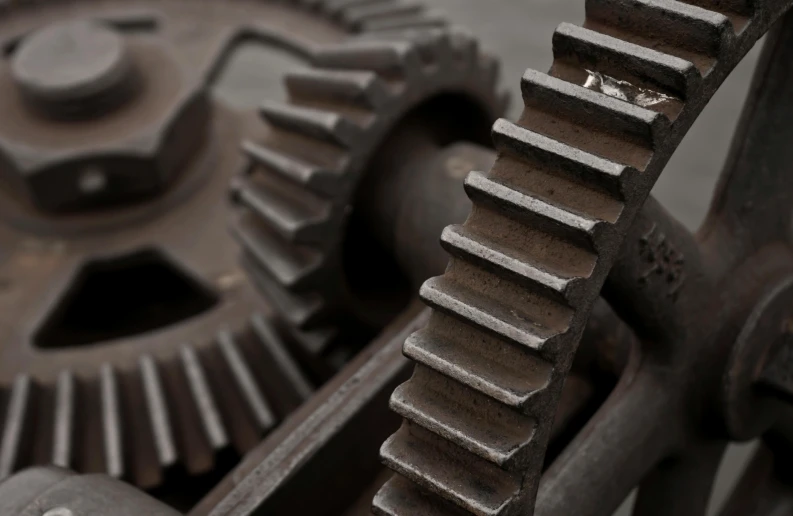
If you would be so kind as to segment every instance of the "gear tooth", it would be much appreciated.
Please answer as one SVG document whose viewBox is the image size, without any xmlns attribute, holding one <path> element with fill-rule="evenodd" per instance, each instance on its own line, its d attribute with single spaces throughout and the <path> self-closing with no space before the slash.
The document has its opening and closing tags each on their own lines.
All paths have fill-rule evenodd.
<svg viewBox="0 0 793 516">
<path fill-rule="evenodd" d="M 264 270 L 251 263 L 247 268 L 255 284 L 265 295 L 282 317 L 293 326 L 300 328 L 311 326 L 314 321 L 323 313 L 326 307 L 322 297 L 313 293 L 293 293 L 272 277 Z"/>
<path fill-rule="evenodd" d="M 418 46 L 404 41 L 389 41 L 359 39 L 319 50 L 315 57 L 316 65 L 322 68 L 326 68 L 342 70 L 371 70 L 387 80 L 408 80 L 413 75 L 419 75 L 422 65 Z"/>
<path fill-rule="evenodd" d="M 264 317 L 260 314 L 256 314 L 251 317 L 251 327 L 258 340 L 262 345 L 278 366 L 278 370 L 283 374 L 295 392 L 299 395 L 302 400 L 307 400 L 313 393 L 314 389 L 286 348 L 284 343 L 276 331 Z"/>
<path fill-rule="evenodd" d="M 528 163 L 551 168 L 587 185 L 606 191 L 617 200 L 624 201 L 629 193 L 626 187 L 638 173 L 636 169 L 607 160 L 524 128 L 501 118 L 494 124 L 492 134 L 494 145 L 499 152 L 518 157 Z"/>
<path fill-rule="evenodd" d="M 194 348 L 190 346 L 182 346 L 180 353 L 180 362 L 186 378 L 193 403 L 198 412 L 204 434 L 211 448 L 216 451 L 223 450 L 229 446 L 230 440 L 207 377 L 207 373 L 200 361 Z"/>
<path fill-rule="evenodd" d="M 504 212 L 517 220 L 525 221 L 546 232 L 575 243 L 583 248 L 595 249 L 598 242 L 610 224 L 601 220 L 569 211 L 537 196 L 529 192 L 523 192 L 489 178 L 479 172 L 470 172 L 464 184 L 469 197 L 477 205 L 487 206 Z"/>
<path fill-rule="evenodd" d="M 389 0 L 378 0 L 380 1 L 349 7 L 340 13 L 340 20 L 351 29 L 358 29 L 367 22 L 374 20 L 378 20 L 385 19 L 407 15 L 414 15 L 422 12 L 423 8 L 420 4 L 413 2 L 408 2 Z"/>
<path fill-rule="evenodd" d="M 527 106 L 550 112 L 557 116 L 583 124 L 594 129 L 619 136 L 638 143 L 649 149 L 654 149 L 669 132 L 669 121 L 664 115 L 580 86 L 528 69 L 523 75 L 521 86 L 524 102 Z"/>
<path fill-rule="evenodd" d="M 266 101 L 260 108 L 260 115 L 274 128 L 348 148 L 361 136 L 362 129 L 354 122 L 339 113 L 269 101 Z"/>
<path fill-rule="evenodd" d="M 103 364 L 100 370 L 100 390 L 102 413 L 102 425 L 105 456 L 105 468 L 108 475 L 115 478 L 123 478 L 126 472 L 123 444 L 123 431 L 118 374 L 110 364 Z"/>
<path fill-rule="evenodd" d="M 262 146 L 251 141 L 245 141 L 242 145 L 242 150 L 252 161 L 252 172 L 256 173 L 260 167 L 275 174 L 279 177 L 295 184 L 300 185 L 317 194 L 330 196 L 338 193 L 340 186 L 340 179 L 337 174 L 325 167 L 305 162 L 300 159 L 279 151 Z"/>
<path fill-rule="evenodd" d="M 515 282 L 531 290 L 547 296 L 556 301 L 570 306 L 575 305 L 581 296 L 580 287 L 583 279 L 562 269 L 555 270 L 553 262 L 537 263 L 535 257 L 527 254 L 522 255 L 516 250 L 501 244 L 487 235 L 476 231 L 469 227 L 457 225 L 445 228 L 441 237 L 441 243 L 450 255 L 463 259 L 497 272 L 499 276 Z"/>
<path fill-rule="evenodd" d="M 562 23 L 553 35 L 554 59 L 574 59 L 578 64 L 591 67 L 601 72 L 632 83 L 646 84 L 655 89 L 659 87 L 685 100 L 701 86 L 701 76 L 693 63 L 683 59 L 630 43 L 571 24 Z"/>
<path fill-rule="evenodd" d="M 274 427 L 276 423 L 276 418 L 264 394 L 256 382 L 253 374 L 242 355 L 234 336 L 228 331 L 223 330 L 217 335 L 217 343 L 228 369 L 231 373 L 237 388 L 258 427 L 258 431 L 265 433 Z"/>
<path fill-rule="evenodd" d="M 55 389 L 54 420 L 52 463 L 57 466 L 64 468 L 71 468 L 74 458 L 75 427 L 76 391 L 76 381 L 71 371 L 65 370 L 59 373 Z"/>
<path fill-rule="evenodd" d="M 25 444 L 26 434 L 31 431 L 32 413 L 34 399 L 34 383 L 29 375 L 19 375 L 14 380 L 8 400 L 0 445 L 0 480 L 9 476 L 23 465 L 22 462 Z"/>
<path fill-rule="evenodd" d="M 538 317 L 531 318 L 520 315 L 503 301 L 491 298 L 469 286 L 457 283 L 445 276 L 441 276 L 426 281 L 420 290 L 420 296 L 424 302 L 435 309 L 466 322 L 485 331 L 536 351 L 547 352 L 551 340 L 560 333 L 560 329 L 546 326 L 537 321 Z M 531 307 L 538 312 L 543 310 L 539 307 Z M 533 315 L 545 317 L 545 313 Z"/>
<path fill-rule="evenodd" d="M 374 72 L 368 71 L 321 69 L 302 69 L 289 72 L 285 78 L 287 88 L 292 98 L 309 99 L 316 102 L 349 106 L 370 110 L 376 110 L 382 107 L 390 96 L 385 85 Z"/>
<path fill-rule="evenodd" d="M 278 184 L 274 181 L 268 181 L 263 185 L 244 176 L 239 176 L 234 179 L 232 187 L 233 195 L 236 202 L 247 208 L 258 217 L 259 221 L 274 230 L 284 239 L 291 243 L 302 244 L 318 243 L 327 238 L 327 227 L 331 219 L 331 207 L 329 202 L 319 199 L 305 190 L 298 189 L 292 185 Z"/>
<path fill-rule="evenodd" d="M 322 257 L 318 251 L 305 247 L 297 248 L 290 246 L 276 235 L 252 221 L 247 217 L 242 216 L 233 227 L 233 233 L 247 253 L 260 268 L 274 278 L 286 289 L 300 289 L 303 284 L 308 281 L 321 264 Z"/>
<path fill-rule="evenodd" d="M 322 0 L 321 5 L 321 10 L 332 17 L 340 17 L 344 11 L 348 9 L 369 4 L 378 3 L 382 0 Z"/>
<path fill-rule="evenodd" d="M 733 15 L 737 15 L 743 17 L 748 17 L 752 15 L 759 4 L 763 4 L 762 0 L 680 0 L 686 3 L 694 5 L 710 11 L 719 12 L 728 16 Z"/>
<path fill-rule="evenodd" d="M 373 501 L 372 512 L 378 516 L 465 516 L 464 512 L 439 499 L 424 492 L 415 484 L 398 475 L 394 475 L 383 486 L 376 495 Z"/>
<path fill-rule="evenodd" d="M 732 23 L 725 15 L 693 5 L 674 0 L 588 0 L 586 5 L 587 21 L 595 21 L 641 37 L 649 37 L 686 51 L 701 53 L 710 58 L 717 58 L 731 47 L 734 36 Z"/>
<path fill-rule="evenodd" d="M 390 402 L 391 409 L 411 422 L 504 469 L 513 471 L 526 462 L 536 427 L 536 421 L 455 381 L 444 377 L 431 370 L 417 366 L 412 378 L 397 388 L 392 395 Z"/>
<path fill-rule="evenodd" d="M 414 29 L 420 29 L 443 28 L 448 24 L 448 20 L 444 14 L 436 10 L 431 10 L 427 11 L 418 11 L 414 13 L 406 13 L 389 17 L 382 17 L 369 19 L 361 22 L 359 30 L 366 32 L 388 31 Z"/>
<path fill-rule="evenodd" d="M 435 371 L 510 407 L 522 410 L 532 405 L 548 384 L 552 369 L 551 364 L 532 354 L 516 347 L 505 347 L 491 337 L 479 333 L 473 330 L 468 333 L 477 335 L 478 339 L 454 338 L 455 333 L 440 331 L 429 327 L 411 335 L 404 344 L 404 354 L 409 358 Z M 435 313 L 434 318 L 442 317 Z"/>
<path fill-rule="evenodd" d="M 520 490 L 520 476 L 511 474 L 430 432 L 405 422 L 400 429 L 384 443 L 381 449 L 381 458 L 387 466 L 427 490 L 478 516 L 500 516 L 506 514 L 511 500 Z"/>
<path fill-rule="evenodd" d="M 295 327 L 289 329 L 290 334 L 302 349 L 306 351 L 311 356 L 320 356 L 325 354 L 330 344 L 337 335 L 337 329 L 330 327 L 322 328 L 311 330 L 302 330 Z"/>
<path fill-rule="evenodd" d="M 178 453 L 171 421 L 171 415 L 169 410 L 167 396 L 163 386 L 159 371 L 154 359 L 151 355 L 146 354 L 141 356 L 139 360 L 139 371 L 143 387 L 143 392 L 154 444 L 159 464 L 163 468 L 168 468 L 174 465 L 178 459 Z"/>
</svg>

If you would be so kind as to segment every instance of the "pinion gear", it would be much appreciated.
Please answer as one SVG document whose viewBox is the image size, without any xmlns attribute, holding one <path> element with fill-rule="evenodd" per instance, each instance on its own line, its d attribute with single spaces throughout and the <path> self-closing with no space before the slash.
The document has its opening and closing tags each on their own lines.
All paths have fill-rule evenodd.
<svg viewBox="0 0 793 516">
<path fill-rule="evenodd" d="M 474 39 L 458 31 L 422 29 L 375 31 L 360 38 L 316 53 L 315 69 L 287 74 L 288 103 L 265 102 L 260 112 L 270 131 L 261 142 L 246 141 L 242 147 L 250 159 L 248 169 L 234 185 L 233 196 L 240 207 L 232 229 L 243 247 L 251 275 L 300 343 L 313 355 L 328 353 L 328 345 L 346 324 L 378 327 L 394 313 L 382 314 L 351 286 L 344 250 L 348 221 L 356 209 L 356 194 L 366 175 L 382 172 L 368 169 L 399 123 L 434 99 L 447 96 L 462 100 L 455 109 L 480 112 L 489 123 L 504 110 L 506 97 L 497 92 L 497 61 L 480 53 Z M 364 255 L 371 249 L 357 248 L 353 252 Z M 377 268 L 369 258 L 365 267 Z"/>
</svg>

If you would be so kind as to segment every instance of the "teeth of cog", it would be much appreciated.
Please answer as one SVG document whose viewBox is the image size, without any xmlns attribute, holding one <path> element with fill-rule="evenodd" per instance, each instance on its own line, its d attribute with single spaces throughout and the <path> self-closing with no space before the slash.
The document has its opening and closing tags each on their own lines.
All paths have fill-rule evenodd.
<svg viewBox="0 0 793 516">
<path fill-rule="evenodd" d="M 703 84 L 726 76 L 727 69 L 708 75 L 719 66 L 735 66 L 731 60 L 717 61 L 732 49 L 741 48 L 726 15 L 702 8 L 716 3 L 709 0 L 588 0 L 587 21 L 601 33 L 562 23 L 554 37 L 554 64 L 549 75 L 527 70 L 521 84 L 526 109 L 518 123 L 496 122 L 493 135 L 499 157 L 488 174 L 472 172 L 465 187 L 475 207 L 465 224 L 445 229 L 441 242 L 454 258 L 443 276 L 426 281 L 420 296 L 434 310 L 426 327 L 405 340 L 404 353 L 417 363 L 413 376 L 393 393 L 390 407 L 404 418 L 403 426 L 381 447 L 382 461 L 397 473 L 376 495 L 372 510 L 379 515 L 434 514 L 491 516 L 532 512 L 537 486 L 522 479 L 539 479 L 560 389 L 577 347 L 577 328 L 582 328 L 615 254 L 604 250 L 616 249 L 653 183 L 642 176 L 653 174 L 656 157 L 670 156 L 677 122 L 688 101 L 700 99 L 716 88 Z M 658 45 L 648 41 L 645 26 L 665 27 Z M 717 3 L 741 11 L 752 10 L 743 0 Z"/>
<path fill-rule="evenodd" d="M 163 473 L 182 462 L 192 474 L 200 474 L 211 468 L 216 455 L 233 447 L 241 454 L 258 441 L 236 442 L 230 433 L 261 437 L 274 428 L 282 416 L 271 406 L 270 395 L 292 396 L 294 401 L 285 403 L 292 406 L 311 397 L 314 388 L 275 330 L 262 315 L 251 316 L 246 338 L 241 339 L 226 331 L 219 332 L 212 350 L 184 344 L 175 356 L 165 361 L 152 355 L 142 355 L 133 369 L 123 370 L 106 363 L 100 367 L 95 377 L 78 377 L 68 370 L 61 371 L 52 385 L 42 384 L 22 374 L 9 388 L 0 390 L 0 479 L 39 461 L 42 449 L 48 452 L 53 464 L 66 468 L 100 471 L 150 488 L 161 481 Z M 208 364 L 202 355 L 216 352 L 224 362 Z M 277 393 L 265 388 L 264 376 L 280 384 Z M 154 463 L 143 467 L 150 450 Z M 51 411 L 51 418 L 38 419 L 45 411 Z M 235 414 L 235 407 L 241 407 L 245 414 Z"/>
</svg>

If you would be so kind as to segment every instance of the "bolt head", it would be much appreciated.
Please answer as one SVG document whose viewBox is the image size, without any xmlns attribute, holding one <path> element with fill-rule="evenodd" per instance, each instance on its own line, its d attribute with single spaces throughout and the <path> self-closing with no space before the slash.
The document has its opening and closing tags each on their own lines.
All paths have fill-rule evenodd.
<svg viewBox="0 0 793 516">
<path fill-rule="evenodd" d="M 98 97 L 102 97 L 102 109 L 110 108 L 108 98 L 113 96 L 115 103 L 120 103 L 129 89 L 125 84 L 133 72 L 133 66 L 123 36 L 111 28 L 93 21 L 80 20 L 53 24 L 40 29 L 24 39 L 11 58 L 11 75 L 26 102 L 50 116 L 61 117 L 93 111 Z"/>
<path fill-rule="evenodd" d="M 205 143 L 210 127 L 211 105 L 205 84 L 181 64 L 178 55 L 163 41 L 152 37 L 127 39 L 108 28 L 85 22 L 50 26 L 34 33 L 22 43 L 13 59 L 14 74 L 0 75 L 0 103 L 5 114 L 0 120 L 0 181 L 13 198 L 25 200 L 43 212 L 58 213 L 111 207 L 149 197 L 167 189 Z M 55 55 L 51 74 L 45 73 L 40 52 L 65 40 L 74 48 Z M 21 103 L 9 97 L 15 91 L 25 101 Z M 131 85 L 142 85 L 131 95 L 127 89 Z M 81 64 L 76 71 L 71 65 L 75 63 Z M 110 109 L 122 97 L 123 102 Z"/>
</svg>

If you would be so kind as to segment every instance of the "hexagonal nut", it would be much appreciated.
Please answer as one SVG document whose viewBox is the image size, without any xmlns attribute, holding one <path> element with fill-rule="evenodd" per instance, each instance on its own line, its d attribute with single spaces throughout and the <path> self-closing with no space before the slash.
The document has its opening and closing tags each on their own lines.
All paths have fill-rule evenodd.
<svg viewBox="0 0 793 516">
<path fill-rule="evenodd" d="M 13 195 L 24 195 L 39 209 L 51 212 L 76 211 L 115 204 L 153 195 L 167 188 L 206 141 L 210 124 L 211 104 L 205 85 L 186 71 L 163 43 L 137 41 L 126 46 L 133 67 L 119 84 L 132 92 L 116 105 L 101 104 L 109 96 L 107 91 L 91 92 L 93 96 L 69 100 L 77 107 L 90 106 L 90 115 L 77 117 L 46 116 L 53 106 L 33 105 L 18 83 L 6 78 L 0 79 L 0 109 L 5 111 L 0 127 L 0 178 Z"/>
</svg>

